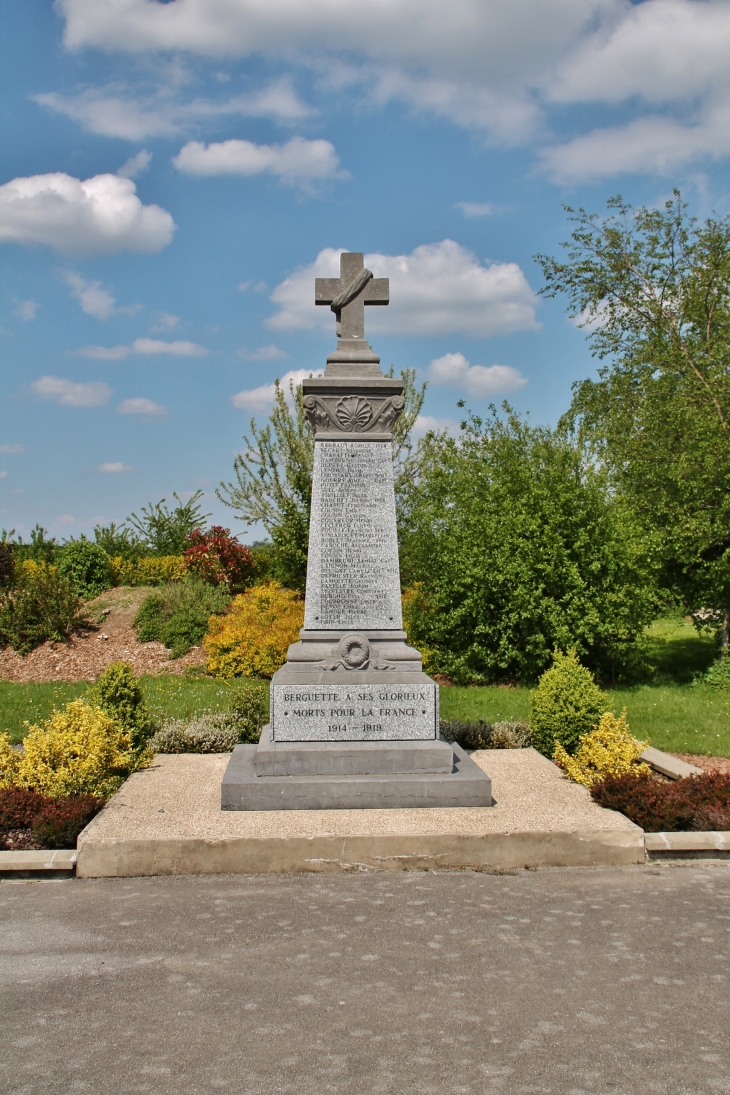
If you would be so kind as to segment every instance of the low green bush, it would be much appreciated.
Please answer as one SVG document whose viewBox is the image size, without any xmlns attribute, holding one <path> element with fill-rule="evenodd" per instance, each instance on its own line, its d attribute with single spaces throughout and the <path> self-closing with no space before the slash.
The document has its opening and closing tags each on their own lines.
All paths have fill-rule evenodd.
<svg viewBox="0 0 730 1095">
<path fill-rule="evenodd" d="M 510 749 L 527 747 L 532 744 L 532 740 L 530 727 L 522 721 L 512 719 L 499 721 L 492 724 L 482 720 L 474 721 L 440 720 L 440 736 L 450 742 L 456 742 L 464 748 L 472 750 L 481 749 Z"/>
<path fill-rule="evenodd" d="M 575 649 L 564 654 L 557 649 L 553 656 L 553 664 L 541 677 L 531 697 L 531 723 L 533 743 L 537 749 L 551 759 L 559 742 L 570 756 L 578 749 L 581 737 L 591 732 L 597 726 L 602 715 L 610 706 L 608 698 L 596 685 L 592 673 L 580 663 Z"/>
<path fill-rule="evenodd" d="M 12 585 L 15 571 L 15 560 L 13 548 L 11 544 L 5 540 L 0 540 L 0 588 L 7 588 Z"/>
<path fill-rule="evenodd" d="M 227 715 L 230 725 L 237 731 L 239 743 L 258 743 L 266 717 L 266 699 L 264 689 L 252 681 L 240 680 L 231 686 L 231 696 Z"/>
<path fill-rule="evenodd" d="M 13 587 L 0 591 L 0 646 L 8 645 L 23 655 L 47 640 L 65 641 L 73 631 L 88 626 L 89 621 L 82 603 L 73 586 L 54 566 L 26 561 L 17 568 Z"/>
<path fill-rule="evenodd" d="M 703 675 L 693 683 L 706 684 L 712 687 L 722 689 L 730 689 L 730 654 L 724 652 L 706 671 Z"/>
<path fill-rule="evenodd" d="M 101 546 L 82 538 L 77 541 L 71 541 L 63 547 L 58 563 L 59 574 L 70 582 L 80 596 L 89 599 L 97 596 L 111 585 L 109 558 Z"/>
<path fill-rule="evenodd" d="M 142 689 L 131 665 L 123 660 L 107 666 L 89 691 L 87 701 L 91 706 L 98 707 L 106 714 L 118 721 L 129 738 L 133 749 L 138 750 L 143 748 L 155 729 L 147 707 Z"/>
<path fill-rule="evenodd" d="M 162 643 L 170 649 L 172 658 L 182 657 L 192 646 L 200 644 L 207 631 L 210 617 L 225 611 L 230 601 L 230 596 L 224 587 L 210 585 L 194 575 L 187 575 L 183 581 L 167 584 L 143 602 L 132 624 L 141 642 L 157 641 Z"/>
<path fill-rule="evenodd" d="M 172 720 L 167 722 L 158 730 L 150 741 L 150 745 L 155 753 L 218 753 L 231 752 L 238 743 L 238 732 L 225 713 L 212 714 L 206 713 L 193 720 Z"/>
<path fill-rule="evenodd" d="M 601 806 L 621 812 L 647 832 L 698 831 L 730 831 L 730 774 L 706 773 L 669 783 L 657 781 L 647 774 L 639 775 L 629 774 L 610 776 L 590 789 L 592 797 Z"/>
</svg>

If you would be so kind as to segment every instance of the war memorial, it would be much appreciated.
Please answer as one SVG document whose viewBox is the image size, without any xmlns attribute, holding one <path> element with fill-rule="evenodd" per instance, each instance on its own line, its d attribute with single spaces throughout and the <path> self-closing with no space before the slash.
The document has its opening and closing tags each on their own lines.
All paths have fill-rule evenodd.
<svg viewBox="0 0 730 1095">
<path fill-rule="evenodd" d="M 402 380 L 383 376 L 379 358 L 364 338 L 365 305 L 386 306 L 389 301 L 389 279 L 378 279 L 364 266 L 362 253 L 342 253 L 340 279 L 316 279 L 315 303 L 332 308 L 337 320 L 338 349 L 328 356 L 324 376 L 303 381 L 303 406 L 315 438 L 314 468 L 304 626 L 299 642 L 290 646 L 286 663 L 271 680 L 271 717 L 258 746 L 240 745 L 235 748 L 222 783 L 221 805 L 224 810 L 326 809 L 491 806 L 491 780 L 458 745 L 439 740 L 438 685 L 423 672 L 421 658 L 403 632 L 392 456 L 392 429 L 404 406 Z"/>
</svg>

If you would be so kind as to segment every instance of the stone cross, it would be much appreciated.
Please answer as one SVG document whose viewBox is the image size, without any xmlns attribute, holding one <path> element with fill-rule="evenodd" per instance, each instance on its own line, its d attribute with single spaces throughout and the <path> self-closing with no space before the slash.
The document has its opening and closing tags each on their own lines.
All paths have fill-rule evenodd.
<svg viewBox="0 0 730 1095">
<path fill-rule="evenodd" d="M 343 252 L 340 257 L 340 278 L 316 278 L 315 283 L 315 304 L 320 305 L 329 305 L 336 316 L 338 338 L 342 340 L 364 340 L 364 305 L 387 305 L 389 301 L 389 278 L 376 279 L 370 270 L 364 267 L 364 254 Z"/>
</svg>

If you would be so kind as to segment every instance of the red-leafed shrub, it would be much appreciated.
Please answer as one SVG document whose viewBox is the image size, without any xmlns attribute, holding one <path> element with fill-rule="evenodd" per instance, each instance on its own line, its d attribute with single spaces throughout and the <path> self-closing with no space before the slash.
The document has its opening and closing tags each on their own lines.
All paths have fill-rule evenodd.
<svg viewBox="0 0 730 1095">
<path fill-rule="evenodd" d="M 34 840 L 46 848 L 75 848 L 78 835 L 104 804 L 104 800 L 91 795 L 78 795 L 65 798 L 52 798 L 32 790 L 15 786 L 0 789 L 0 846 L 4 841 L 5 834 L 29 829 Z"/>
<path fill-rule="evenodd" d="M 254 562 L 251 550 L 246 546 L 239 543 L 229 530 L 219 526 L 212 526 L 208 531 L 194 530 L 188 537 L 189 546 L 184 553 L 187 569 L 198 575 L 204 580 L 213 584 L 224 584 L 232 591 L 242 590 L 249 584 L 253 576 Z"/>
<path fill-rule="evenodd" d="M 75 848 L 78 835 L 104 804 L 104 800 L 88 795 L 81 795 L 62 799 L 54 799 L 47 801 L 36 817 L 31 827 L 34 838 L 48 848 Z"/>
<path fill-rule="evenodd" d="M 18 786 L 0 788 L 0 834 L 14 830 L 30 828 L 35 818 L 41 809 L 50 799 L 36 791 Z"/>
<path fill-rule="evenodd" d="M 591 789 L 592 798 L 601 806 L 622 812 L 647 832 L 698 831 L 730 831 L 730 775 L 719 773 L 707 773 L 669 783 L 656 781 L 648 775 L 629 774 L 607 778 Z"/>
</svg>

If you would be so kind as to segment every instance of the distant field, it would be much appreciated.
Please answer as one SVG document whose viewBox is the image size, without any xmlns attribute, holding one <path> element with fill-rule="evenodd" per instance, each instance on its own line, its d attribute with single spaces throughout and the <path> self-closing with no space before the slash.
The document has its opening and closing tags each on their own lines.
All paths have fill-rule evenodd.
<svg viewBox="0 0 730 1095">
<path fill-rule="evenodd" d="M 711 663 L 716 652 L 712 638 L 698 635 L 690 624 L 678 618 L 657 621 L 646 633 L 650 662 L 656 669 L 651 683 L 629 688 L 615 688 L 608 692 L 613 709 L 618 712 L 626 706 L 632 731 L 638 737 L 668 751 L 730 756 L 730 692 L 689 683 Z M 149 707 L 156 718 L 189 718 L 204 711 L 220 711 L 228 706 L 229 685 L 222 681 L 204 677 L 179 677 L 171 675 L 141 678 Z M 494 721 L 513 718 L 529 721 L 530 689 L 522 687 L 441 687 L 441 717 L 449 719 Z M 14 742 L 22 740 L 25 720 L 35 722 L 48 716 L 53 708 L 86 693 L 86 683 L 19 684 L 0 681 L 0 729 L 9 731 Z"/>
</svg>

